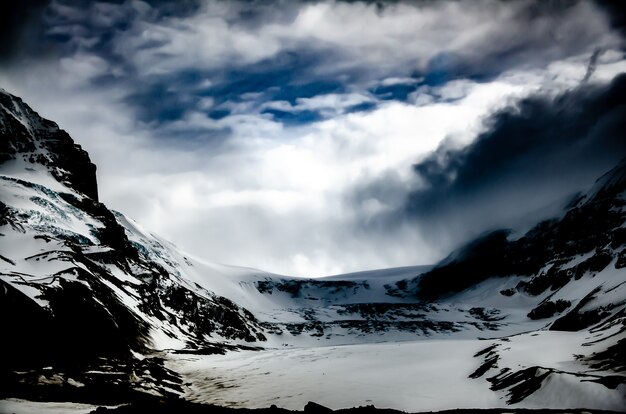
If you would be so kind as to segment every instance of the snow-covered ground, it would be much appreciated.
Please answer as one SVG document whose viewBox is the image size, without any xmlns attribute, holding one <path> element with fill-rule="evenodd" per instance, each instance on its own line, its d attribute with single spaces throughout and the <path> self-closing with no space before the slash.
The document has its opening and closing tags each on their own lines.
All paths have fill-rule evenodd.
<svg viewBox="0 0 626 414">
<path fill-rule="evenodd" d="M 309 400 L 335 409 L 370 404 L 381 407 L 412 411 L 465 407 L 484 407 L 505 406 L 504 402 L 499 402 L 497 395 L 485 390 L 485 384 L 480 381 L 470 381 L 466 378 L 476 368 L 477 362 L 471 357 L 485 345 L 479 341 L 424 341 L 286 349 L 271 351 L 230 353 L 225 356 L 175 356 L 169 362 L 172 368 L 182 373 L 192 384 L 186 397 L 195 401 L 242 407 L 266 407 L 272 404 L 289 409 L 302 409 Z"/>
<path fill-rule="evenodd" d="M 605 349 L 625 335 L 614 328 L 599 333 L 610 340 L 582 346 L 597 339 L 586 330 L 570 333 L 544 330 L 557 316 L 531 321 L 526 313 L 546 299 L 576 302 L 594 290 L 597 297 L 582 308 L 606 306 L 615 314 L 624 308 L 625 271 L 616 268 L 614 262 L 598 273 L 584 275 L 556 292 L 548 290 L 534 297 L 521 291 L 510 297 L 499 292 L 515 288 L 522 278 L 515 276 L 488 279 L 460 293 L 431 304 L 422 304 L 415 298 L 390 294 L 389 287 L 427 271 L 428 267 L 385 269 L 311 280 L 271 274 L 259 270 L 218 264 L 191 257 L 117 212 L 116 219 L 124 228 L 129 241 L 148 259 L 166 269 L 172 281 L 202 295 L 218 294 L 249 310 L 260 322 L 274 325 L 265 333 L 267 340 L 257 344 L 265 350 L 229 352 L 225 355 L 195 355 L 168 353 L 167 366 L 184 376 L 186 398 L 195 401 L 242 407 L 266 407 L 272 404 L 291 409 L 301 409 L 310 400 L 337 409 L 367 404 L 413 412 L 459 408 L 509 407 L 511 386 L 493 391 L 489 379 L 501 374 L 504 368 L 515 372 L 536 366 L 548 373 L 540 388 L 515 406 L 533 408 L 580 408 L 621 410 L 626 406 L 624 384 L 611 388 L 593 381 L 611 372 L 596 372 L 576 357 Z M 38 237 L 19 228 L 4 226 L 0 247 L 6 260 L 0 262 L 1 278 L 44 307 L 48 303 L 39 297 L 38 283 L 54 284 L 55 278 L 78 280 L 70 268 L 90 269 L 64 252 L 72 252 L 63 243 Z M 70 205 L 57 191 L 72 193 L 71 189 L 53 189 L 40 185 L 28 185 L 4 175 L 5 202 L 25 215 L 24 225 L 42 235 L 74 234 L 92 242 L 80 248 L 86 254 L 106 252 L 109 248 L 99 245 L 93 231 L 103 223 Z M 117 264 L 101 263 L 111 277 L 101 280 L 125 305 L 149 324 L 155 349 L 184 348 L 187 334 L 172 324 L 140 312 L 137 288 L 143 281 Z M 5 400 L 0 405 L 6 412 L 88 412 L 89 406 Z M 468 377 L 486 361 L 476 353 L 493 345 L 498 362 L 475 380 Z M 591 254 L 574 257 L 567 266 L 576 266 Z M 358 330 L 360 322 L 371 323 L 371 331 Z M 402 322 L 418 323 L 417 328 L 401 329 Z M 315 326 L 296 332 L 289 325 Z M 217 343 L 223 338 L 212 336 Z"/>
<path fill-rule="evenodd" d="M 486 378 L 469 379 L 470 375 L 481 365 L 482 359 L 473 356 L 494 342 L 486 340 L 425 340 L 421 341 L 271 350 L 260 352 L 235 352 L 222 356 L 172 355 L 167 365 L 184 375 L 185 381 L 191 382 L 186 395 L 190 400 L 236 407 L 260 408 L 273 404 L 290 409 L 301 409 L 310 400 L 335 409 L 372 404 L 380 408 L 391 408 L 410 412 L 466 408 L 490 408 L 507 407 L 508 390 L 492 391 Z M 517 370 L 538 365 L 565 372 L 580 372 L 590 369 L 575 359 L 574 354 L 581 352 L 584 334 L 544 331 L 512 337 L 504 341 L 496 341 L 504 349 L 499 366 Z M 612 390 L 600 384 L 588 382 L 589 378 L 564 374 L 548 376 L 545 389 L 512 407 L 543 408 L 586 408 L 618 410 L 624 409 L 626 387 L 622 385 Z"/>
<path fill-rule="evenodd" d="M 10 398 L 6 399 L 0 400 L 0 414 L 38 414 L 42 413 L 51 414 L 85 414 L 93 411 L 99 406 L 95 405 L 78 403 L 58 402 L 37 402 L 20 399 Z"/>
</svg>

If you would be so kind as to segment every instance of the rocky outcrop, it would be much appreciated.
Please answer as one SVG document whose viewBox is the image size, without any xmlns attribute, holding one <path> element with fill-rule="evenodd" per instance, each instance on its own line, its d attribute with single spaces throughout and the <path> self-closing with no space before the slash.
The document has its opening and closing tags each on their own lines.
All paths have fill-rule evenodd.
<svg viewBox="0 0 626 414">
<path fill-rule="evenodd" d="M 84 194 L 97 201 L 98 195 L 96 176 L 96 167 L 91 161 L 87 152 L 74 142 L 70 136 L 55 123 L 41 117 L 19 98 L 0 89 L 0 164 L 15 160 L 22 162 L 27 169 L 36 166 L 44 166 L 58 180 L 71 188 Z"/>
<path fill-rule="evenodd" d="M 42 118 L 20 99 L 0 90 L 0 322 L 0 330 L 8 340 L 1 342 L 0 399 L 8 397 L 84 400 L 103 398 L 116 402 L 135 398 L 146 393 L 163 396 L 180 394 L 180 381 L 153 355 L 169 345 L 195 350 L 211 346 L 219 349 L 231 342 L 261 342 L 266 340 L 265 330 L 250 312 L 231 301 L 184 279 L 178 261 L 150 235 L 144 246 L 125 217 L 110 210 L 97 200 L 96 168 L 85 151 L 54 123 Z M 41 175 L 52 177 L 65 186 L 44 185 L 38 181 Z"/>
<path fill-rule="evenodd" d="M 598 180 L 596 184 L 586 196 L 580 198 L 567 210 L 562 218 L 543 221 L 518 240 L 509 240 L 508 230 L 498 230 L 481 237 L 454 253 L 433 269 L 407 283 L 407 292 L 412 288 L 421 299 L 434 300 L 443 296 L 457 293 L 491 277 L 503 277 L 517 275 L 529 277 L 517 286 L 517 290 L 533 296 L 541 294 L 548 290 L 556 291 L 574 279 L 579 279 L 586 274 L 593 275 L 603 270 L 614 261 L 616 268 L 620 268 L 626 251 L 626 200 L 624 196 L 626 189 L 626 160 Z M 576 256 L 588 256 L 574 267 L 569 264 Z M 506 291 L 504 295 L 511 296 L 515 291 Z"/>
</svg>

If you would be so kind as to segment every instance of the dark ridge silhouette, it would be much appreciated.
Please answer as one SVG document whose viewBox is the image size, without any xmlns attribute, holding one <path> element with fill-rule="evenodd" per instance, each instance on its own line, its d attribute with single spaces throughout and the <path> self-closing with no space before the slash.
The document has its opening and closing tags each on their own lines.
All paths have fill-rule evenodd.
<svg viewBox="0 0 626 414">
<path fill-rule="evenodd" d="M 97 201 L 98 195 L 96 176 L 96 166 L 91 161 L 87 152 L 74 142 L 70 136 L 55 123 L 41 117 L 19 98 L 4 91 L 0 88 L 0 164 L 19 158 L 32 163 L 36 163 L 49 168 L 51 174 L 59 181 Z M 20 122 L 20 117 L 28 119 L 30 123 L 28 127 Z"/>
<path fill-rule="evenodd" d="M 300 413 L 309 414 L 327 414 L 331 413 L 344 414 L 400 414 L 404 412 L 398 410 L 379 408 L 372 405 L 334 410 L 313 402 L 308 402 L 302 410 L 289 410 L 273 406 L 266 408 L 253 409 L 224 407 L 213 405 L 195 403 L 179 400 L 165 402 L 156 400 L 149 401 L 134 403 L 114 408 L 99 407 L 89 414 L 137 414 L 142 413 L 165 414 L 176 414 L 180 413 L 193 414 L 296 414 Z M 444 414 L 502 414 L 506 413 L 513 414 L 609 414 L 618 413 L 613 411 L 578 409 L 555 410 L 537 409 L 521 409 L 510 408 L 506 409 L 461 409 L 423 412 L 417 411 L 411 412 L 417 414 L 421 413 Z"/>
<path fill-rule="evenodd" d="M 475 240 L 451 255 L 430 271 L 412 280 L 411 285 L 416 286 L 417 297 L 430 301 L 459 292 L 492 277 L 503 277 L 516 275 L 529 277 L 518 285 L 517 289 L 531 295 L 538 295 L 549 289 L 555 291 L 574 279 L 579 279 L 586 273 L 594 274 L 603 270 L 615 259 L 617 268 L 624 267 L 626 255 L 626 232 L 622 226 L 626 219 L 626 214 L 622 209 L 626 202 L 621 195 L 626 189 L 626 160 L 622 160 L 619 165 L 600 178 L 591 192 L 570 208 L 562 218 L 543 221 L 534 227 L 518 240 L 509 240 L 509 230 L 497 230 Z M 563 324 L 562 329 L 579 330 L 603 319 L 591 317 L 577 325 Z M 562 268 L 573 256 L 594 252 L 589 258 L 571 268 Z M 555 308 L 555 312 L 565 310 L 564 303 Z M 540 309 L 532 316 L 540 316 L 547 309 Z M 554 263 L 547 271 L 540 271 L 549 263 Z M 509 296 L 516 292 L 502 292 Z"/>
</svg>

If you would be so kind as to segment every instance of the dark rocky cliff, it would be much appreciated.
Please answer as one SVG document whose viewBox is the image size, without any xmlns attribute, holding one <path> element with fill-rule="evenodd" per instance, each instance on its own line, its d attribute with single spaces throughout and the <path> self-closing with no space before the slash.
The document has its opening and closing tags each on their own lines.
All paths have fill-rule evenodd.
<svg viewBox="0 0 626 414">
<path fill-rule="evenodd" d="M 428 300 L 433 300 L 447 294 L 457 293 L 490 277 L 501 277 L 513 275 L 530 276 L 529 280 L 521 282 L 518 289 L 532 295 L 537 295 L 549 289 L 554 291 L 564 286 L 572 279 L 578 279 L 588 272 L 600 272 L 614 260 L 616 269 L 626 268 L 626 231 L 624 227 L 626 220 L 626 159 L 599 179 L 590 191 L 573 202 L 562 218 L 549 220 L 539 223 L 520 239 L 512 241 L 508 239 L 509 230 L 497 230 L 474 241 L 453 254 L 432 270 L 411 282 L 418 284 L 418 296 Z M 574 256 L 591 253 L 589 258 L 572 268 L 563 268 Z M 542 271 L 548 265 L 548 270 Z"/>
<path fill-rule="evenodd" d="M 70 136 L 55 123 L 41 117 L 19 98 L 0 89 L 0 164 L 15 160 L 47 167 L 51 174 L 59 181 L 97 201 L 98 195 L 96 177 L 96 167 L 91 161 L 87 152 L 74 142 Z"/>
</svg>

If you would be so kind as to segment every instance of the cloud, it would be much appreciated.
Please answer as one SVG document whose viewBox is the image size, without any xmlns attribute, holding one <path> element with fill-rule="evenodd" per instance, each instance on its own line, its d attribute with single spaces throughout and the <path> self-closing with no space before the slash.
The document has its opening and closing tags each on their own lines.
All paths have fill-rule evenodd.
<svg viewBox="0 0 626 414">
<path fill-rule="evenodd" d="M 623 8 L 620 4 L 610 0 L 595 0 L 594 3 L 599 7 L 604 10 L 610 23 L 612 28 L 619 31 L 622 35 L 626 34 L 626 13 Z M 623 42 L 621 46 L 624 46 Z"/>
<path fill-rule="evenodd" d="M 429 160 L 445 141 L 439 154 L 469 151 L 486 128 L 483 118 L 532 94 L 550 98 L 578 85 L 585 76 L 593 52 L 601 49 L 587 83 L 595 88 L 626 70 L 621 41 L 604 12 L 592 2 L 398 2 L 378 4 L 366 2 L 285 2 L 153 1 L 85 2 L 58 0 L 30 12 L 10 41 L 13 53 L 0 68 L 0 84 L 22 97 L 44 116 L 56 121 L 87 149 L 98 166 L 101 200 L 196 255 L 213 260 L 292 274 L 318 275 L 371 268 L 434 262 L 469 233 L 466 219 L 483 228 L 479 210 L 454 216 L 452 208 L 420 221 L 427 208 L 406 208 L 409 196 L 415 203 L 427 180 L 421 180 L 411 166 Z M 487 201 L 496 194 L 476 185 L 475 206 L 484 192 Z M 455 184 L 442 179 L 442 192 Z M 520 203 L 519 215 L 533 206 Z M 457 172 L 445 163 L 441 171 Z M 437 201 L 434 188 L 429 199 Z"/>
<path fill-rule="evenodd" d="M 459 149 L 450 149 L 445 143 L 434 153 L 413 167 L 421 182 L 420 188 L 411 194 L 406 210 L 423 221 L 434 217 L 436 221 L 453 220 L 464 227 L 466 232 L 474 234 L 487 228 L 510 226 L 515 218 L 530 212 L 537 211 L 553 203 L 565 202 L 566 198 L 592 184 L 597 177 L 614 166 L 620 159 L 626 156 L 626 141 L 623 134 L 626 129 L 626 75 L 620 75 L 608 84 L 584 84 L 556 96 L 534 95 L 500 111 L 489 118 L 486 129 L 469 145 Z"/>
<path fill-rule="evenodd" d="M 15 58 L 21 54 L 20 46 L 27 37 L 38 37 L 41 33 L 38 29 L 41 25 L 41 12 L 48 4 L 49 0 L 34 0 L 27 3 L 21 2 L 3 2 L 0 5 L 0 63 L 4 63 Z"/>
<path fill-rule="evenodd" d="M 287 101 L 270 101 L 262 104 L 263 112 L 272 114 L 282 122 L 285 115 L 299 117 L 306 115 L 316 118 L 312 120 L 319 120 L 348 112 L 354 112 L 373 109 L 376 105 L 377 100 L 373 97 L 362 93 L 349 93 L 339 94 L 336 93 L 332 94 L 320 94 L 307 98 L 297 97 L 294 105 Z M 301 120 L 296 123 L 308 123 Z"/>
<path fill-rule="evenodd" d="M 610 30 L 607 16 L 592 2 L 584 1 L 543 3 L 535 1 L 473 2 L 467 5 L 452 1 L 432 3 L 300 2 L 281 2 L 279 8 L 272 2 L 167 1 L 106 3 L 57 0 L 46 7 L 40 22 L 31 25 L 41 34 L 14 41 L 25 54 L 37 55 L 41 48 L 52 50 L 57 57 L 77 54 L 94 55 L 108 62 L 109 71 L 94 78 L 100 82 L 124 83 L 128 90 L 128 101 L 145 121 L 161 123 L 183 118 L 185 114 L 180 108 L 200 104 L 202 97 L 211 97 L 217 104 L 212 116 L 219 117 L 229 114 L 228 106 L 247 101 L 250 93 L 261 93 L 264 100 L 289 101 L 311 98 L 318 94 L 361 93 L 368 89 L 381 99 L 406 99 L 420 84 L 439 85 L 458 78 L 492 79 L 512 68 L 540 68 L 547 63 L 591 52 L 597 48 L 612 49 L 620 44 L 620 37 Z M 296 118 L 297 123 L 315 122 L 324 117 L 315 111 L 309 111 Z M 287 123 L 294 123 L 293 115 L 275 111 L 275 116 Z"/>
</svg>

